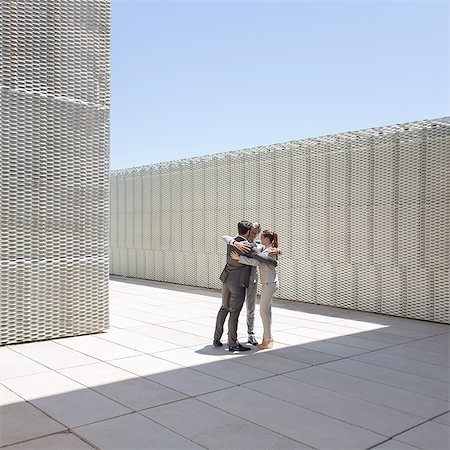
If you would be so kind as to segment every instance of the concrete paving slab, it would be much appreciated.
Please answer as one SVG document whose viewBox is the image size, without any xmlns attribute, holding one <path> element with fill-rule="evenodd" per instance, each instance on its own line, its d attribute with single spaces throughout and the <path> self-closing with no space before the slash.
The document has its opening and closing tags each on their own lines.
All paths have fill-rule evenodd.
<svg viewBox="0 0 450 450">
<path fill-rule="evenodd" d="M 338 356 L 303 348 L 302 346 L 286 346 L 286 347 L 277 349 L 277 348 L 271 351 L 274 355 L 282 357 L 303 363 L 303 364 L 314 365 L 322 364 L 328 362 L 334 361 L 340 359 Z"/>
<path fill-rule="evenodd" d="M 202 346 L 195 346 L 188 348 L 180 348 L 164 352 L 160 352 L 155 356 L 180 365 L 185 367 L 189 367 L 222 361 L 222 357 L 225 351 L 226 345 L 220 348 L 215 348 L 211 345 L 206 346 L 200 345 Z"/>
<path fill-rule="evenodd" d="M 274 307 L 279 308 L 279 314 L 273 319 L 289 323 L 285 318 L 292 318 L 291 324 L 295 325 L 297 319 L 301 319 L 310 320 L 316 322 L 327 323 L 332 324 L 336 319 L 336 315 L 323 314 L 323 308 L 320 307 L 322 305 L 311 305 L 304 303 L 298 308 L 291 308 L 292 304 L 288 301 L 283 301 L 281 302 L 275 298 Z M 326 309 L 327 312 L 332 310 Z M 342 313 L 341 309 L 338 313 Z M 317 309 L 316 306 L 319 306 Z"/>
<path fill-rule="evenodd" d="M 57 372 L 79 383 L 84 386 L 91 388 L 127 380 L 139 378 L 138 376 L 130 372 L 126 371 L 106 362 L 98 362 L 96 363 L 78 367 L 62 369 Z"/>
<path fill-rule="evenodd" d="M 309 365 L 275 355 L 273 352 L 259 352 L 244 356 L 243 357 L 234 359 L 236 363 L 248 365 L 254 367 L 276 374 L 280 374 L 302 369 L 310 366 Z"/>
<path fill-rule="evenodd" d="M 164 324 L 165 327 L 178 331 L 184 332 L 189 334 L 193 334 L 212 340 L 214 332 L 214 325 L 215 321 L 213 318 L 211 321 L 211 325 L 201 325 L 197 323 L 186 321 L 181 320 L 175 321 L 171 321 Z"/>
<path fill-rule="evenodd" d="M 375 341 L 370 339 L 365 338 L 364 334 L 358 335 L 353 334 L 353 335 L 340 336 L 332 339 L 329 339 L 328 342 L 335 343 L 348 346 L 366 350 L 371 350 L 371 351 L 389 347 L 391 344 L 384 343 L 379 341 Z"/>
<path fill-rule="evenodd" d="M 424 419 L 389 408 L 315 386 L 282 376 L 277 376 L 271 378 L 245 384 L 246 387 L 287 402 L 293 403 L 304 408 L 338 419 L 350 424 L 388 436 L 393 436 L 423 422 Z"/>
<path fill-rule="evenodd" d="M 232 386 L 235 384 L 216 377 L 214 377 L 190 368 L 182 368 L 177 370 L 163 373 L 145 376 L 149 379 L 155 382 L 188 395 L 191 396 L 195 396 L 224 389 Z"/>
<path fill-rule="evenodd" d="M 138 352 L 150 354 L 169 350 L 179 348 L 179 345 L 173 344 L 166 341 L 137 334 L 121 329 L 114 328 L 106 332 L 96 336 L 100 339 L 120 345 Z"/>
<path fill-rule="evenodd" d="M 448 345 L 450 340 L 450 331 L 447 331 L 447 332 L 434 336 L 430 337 L 426 339 L 427 341 L 434 342 L 439 344 Z M 450 327 L 447 326 L 447 329 L 450 328 Z"/>
<path fill-rule="evenodd" d="M 199 450 L 204 448 L 189 440 L 137 413 L 133 413 L 120 417 L 95 423 L 77 428 L 73 431 L 100 449 L 105 450 L 139 450 L 146 449 Z"/>
<path fill-rule="evenodd" d="M 357 336 L 363 338 L 389 344 L 396 345 L 409 342 L 415 340 L 414 338 L 395 335 L 393 334 L 389 334 L 389 327 L 386 332 L 384 329 L 382 333 L 380 330 L 366 331 Z"/>
<path fill-rule="evenodd" d="M 442 324 L 437 324 L 420 321 L 416 321 L 415 320 L 416 324 L 411 324 L 407 321 L 413 319 L 401 319 L 401 323 L 395 324 L 388 324 L 384 325 L 377 330 L 381 333 L 385 333 L 391 335 L 393 335 L 405 338 L 416 339 L 421 339 L 429 337 L 445 331 L 446 325 Z M 382 324 L 383 320 L 380 321 Z"/>
<path fill-rule="evenodd" d="M 354 327 L 337 324 L 332 322 L 326 323 L 320 323 L 311 321 L 307 321 L 304 326 L 300 326 L 300 328 L 306 327 L 309 328 L 320 329 L 336 335 L 336 337 L 354 336 L 358 337 L 361 333 L 362 338 L 366 335 L 367 331 L 362 331 L 354 328 Z"/>
<path fill-rule="evenodd" d="M 94 388 L 93 389 L 109 398 L 118 402 L 135 411 L 139 411 L 148 408 L 177 401 L 186 398 L 186 395 L 144 378 L 137 378 Z"/>
<path fill-rule="evenodd" d="M 341 318 L 337 318 L 331 322 L 334 324 L 345 326 L 350 328 L 354 328 L 356 330 L 362 331 L 381 330 L 388 327 L 380 323 L 377 319 L 373 320 L 367 319 L 368 320 L 360 319 Z"/>
<path fill-rule="evenodd" d="M 427 419 L 437 416 L 448 410 L 448 403 L 438 399 L 428 397 L 408 391 L 367 380 L 353 376 L 333 371 L 320 367 L 311 367 L 299 371 L 286 373 L 285 376 L 296 379 L 320 387 L 333 391 L 348 395 L 415 415 Z"/>
<path fill-rule="evenodd" d="M 409 319 L 404 317 L 393 316 L 378 314 L 377 317 L 377 322 L 382 325 L 389 327 L 425 333 L 431 336 L 441 333 L 448 333 L 448 325 L 441 323 L 439 323 L 422 320 Z M 361 321 L 366 319 L 370 321 L 374 318 L 373 313 L 366 312 L 364 316 L 360 317 Z"/>
<path fill-rule="evenodd" d="M 97 335 L 90 335 L 88 336 L 82 336 L 70 338 L 57 339 L 53 341 L 65 347 L 70 348 L 84 354 L 100 360 L 105 361 L 132 356 L 140 355 L 141 353 L 121 345 L 116 344 L 97 337 Z"/>
<path fill-rule="evenodd" d="M 355 330 L 352 328 L 338 325 L 334 325 L 329 321 L 327 322 L 323 322 L 319 320 L 313 320 L 310 318 L 306 319 L 299 317 L 286 317 L 282 318 L 275 318 L 273 321 L 275 324 L 282 323 L 286 325 L 289 324 L 293 330 L 296 329 L 300 330 L 304 329 L 313 330 L 320 330 L 339 336 L 351 335 L 355 333 Z"/>
<path fill-rule="evenodd" d="M 148 355 L 140 355 L 133 357 L 125 358 L 109 361 L 110 364 L 128 371 L 143 377 L 156 374 L 161 374 L 173 371 L 180 370 L 182 366 L 154 356 Z"/>
<path fill-rule="evenodd" d="M 444 414 L 433 419 L 433 421 L 434 421 L 447 426 L 450 427 L 450 412 L 448 412 Z"/>
<path fill-rule="evenodd" d="M 212 364 L 205 364 L 192 367 L 196 370 L 227 381 L 237 384 L 241 384 L 256 380 L 267 378 L 273 376 L 273 373 L 268 371 L 253 367 L 233 361 L 228 361 L 219 361 Z M 238 359 L 243 360 L 244 358 Z"/>
<path fill-rule="evenodd" d="M 439 399 L 448 401 L 450 393 L 447 384 L 443 382 L 435 380 L 431 383 L 429 379 L 422 377 L 366 363 L 349 359 L 345 359 L 325 364 L 321 367 L 365 379 L 396 387 Z"/>
<path fill-rule="evenodd" d="M 27 357 L 7 347 L 0 348 L 0 380 L 4 380 L 31 374 L 35 374 L 50 371 L 51 369 L 34 361 Z M 19 346 L 15 346 L 12 348 L 19 348 Z"/>
<path fill-rule="evenodd" d="M 182 307 L 171 305 L 165 305 L 163 306 L 157 306 L 152 308 L 157 315 L 163 316 L 170 317 L 172 321 L 182 320 L 183 321 L 187 321 L 192 318 L 195 318 L 200 316 L 209 315 L 205 314 L 205 310 L 200 308 L 189 305 L 191 307 Z M 197 309 L 197 311 L 194 310 Z"/>
<path fill-rule="evenodd" d="M 77 436 L 72 433 L 59 433 L 48 436 L 13 445 L 6 448 L 9 450 L 92 450 L 94 447 L 85 442 Z"/>
<path fill-rule="evenodd" d="M 324 341 L 318 341 L 310 343 L 305 344 L 301 347 L 333 355 L 344 357 L 344 358 L 360 354 L 367 353 L 367 350 L 360 348 L 353 347 L 334 342 L 330 342 L 328 339 Z"/>
<path fill-rule="evenodd" d="M 49 417 L 33 405 L 27 403 L 23 401 L 17 403 L 6 405 L 0 407 L 0 446 L 10 445 L 19 442 L 47 435 L 53 433 L 65 430 L 64 426 Z"/>
<path fill-rule="evenodd" d="M 446 450 L 450 448 L 450 429 L 448 426 L 431 421 L 430 421 L 403 433 L 395 437 L 396 440 L 409 444 L 424 450 Z"/>
<path fill-rule="evenodd" d="M 220 391 L 199 397 L 199 400 L 272 430 L 284 436 L 315 448 L 332 450 L 341 449 L 359 449 L 371 447 L 387 439 L 381 435 L 305 409 L 287 402 L 241 387 L 235 387 L 224 391 Z"/>
<path fill-rule="evenodd" d="M 49 372 L 18 377 L 2 381 L 2 384 L 10 390 L 24 399 L 28 401 L 41 398 L 49 397 L 53 395 L 63 394 L 82 390 L 84 386 L 54 371 L 49 371 Z"/>
<path fill-rule="evenodd" d="M 278 334 L 280 332 L 290 332 L 297 329 L 297 326 L 293 325 L 294 324 L 289 324 L 282 322 L 277 321 L 272 323 L 272 331 L 274 334 Z M 255 332 L 258 337 L 261 337 L 263 332 L 263 328 L 261 327 L 256 328 L 255 326 Z M 290 333 L 293 334 L 295 333 Z"/>
<path fill-rule="evenodd" d="M 351 358 L 351 359 L 379 366 L 388 368 L 402 372 L 413 374 L 419 376 L 432 380 L 440 381 L 445 383 L 449 383 L 449 371 L 446 367 L 442 367 L 427 363 L 403 358 L 399 356 L 389 355 L 381 351 L 376 351 L 366 354 L 358 355 Z"/>
<path fill-rule="evenodd" d="M 450 354 L 443 355 L 428 351 L 428 350 L 412 348 L 412 347 L 404 345 L 399 345 L 380 350 L 383 354 L 394 356 L 398 356 L 407 359 L 423 362 L 437 366 L 441 367 L 450 368 Z"/>
<path fill-rule="evenodd" d="M 418 450 L 418 448 L 394 439 L 392 439 L 388 441 L 374 447 L 370 450 Z"/>
<path fill-rule="evenodd" d="M 273 330 L 273 334 L 274 338 L 278 342 L 287 346 L 302 346 L 306 343 L 317 342 L 317 338 L 304 336 L 297 334 L 290 333 L 290 330 L 284 331 L 277 331 Z"/>
<path fill-rule="evenodd" d="M 130 409 L 123 406 L 116 402 L 111 400 L 100 394 L 55 372 L 24 376 L 3 381 L 4 386 L 25 399 L 52 418 L 69 428 L 129 413 Z"/>
<path fill-rule="evenodd" d="M 334 338 L 338 336 L 337 334 L 331 331 L 326 331 L 323 329 L 318 329 L 310 328 L 298 325 L 296 327 L 292 327 L 285 333 L 292 334 L 298 336 L 312 338 L 317 341 L 321 340 L 325 340 Z M 353 334 L 350 331 L 349 334 Z M 355 332 L 353 329 L 353 333 Z M 326 327 L 321 327 L 324 328 Z"/>
<path fill-rule="evenodd" d="M 146 324 L 158 324 L 169 323 L 173 321 L 171 317 L 157 315 L 156 313 L 147 312 L 139 310 L 135 310 L 127 308 L 125 308 L 115 314 L 121 317 L 137 320 Z"/>
<path fill-rule="evenodd" d="M 62 374 L 78 382 L 135 411 L 179 400 L 185 398 L 186 396 L 178 392 L 126 371 L 110 365 L 106 363 L 100 363 L 91 365 L 68 369 L 61 371 Z"/>
<path fill-rule="evenodd" d="M 415 341 L 409 342 L 405 344 L 406 346 L 433 352 L 446 355 L 443 357 L 447 357 L 450 352 L 450 336 L 448 336 L 448 342 L 444 343 L 439 343 L 426 339 Z"/>
<path fill-rule="evenodd" d="M 17 346 L 15 351 L 51 369 L 60 369 L 69 367 L 80 366 L 86 364 L 91 364 L 97 362 L 98 360 L 71 349 L 58 344 L 53 341 L 41 341 Z"/>
<path fill-rule="evenodd" d="M 147 323 L 141 321 L 120 316 L 116 314 L 112 314 L 110 316 L 110 323 L 111 327 L 124 329 L 125 328 L 136 327 L 145 326 L 146 324 Z M 111 313 L 115 312 L 111 311 Z"/>
<path fill-rule="evenodd" d="M 176 345 L 179 347 L 181 343 L 183 347 L 187 347 L 210 343 L 211 339 L 175 330 L 159 325 L 148 325 L 144 326 L 128 327 L 127 331 L 141 335 L 151 337 L 157 336 L 159 339 Z"/>
<path fill-rule="evenodd" d="M 178 403 L 155 408 L 140 412 L 145 416 L 173 431 L 174 431 L 208 449 L 226 450 L 233 449 L 283 450 L 294 449 L 309 449 L 309 447 L 255 424 L 194 399 L 188 399 Z"/>
<path fill-rule="evenodd" d="M 19 403 L 24 402 L 24 399 L 22 398 L 2 384 L 0 382 L 0 407 Z"/>
</svg>

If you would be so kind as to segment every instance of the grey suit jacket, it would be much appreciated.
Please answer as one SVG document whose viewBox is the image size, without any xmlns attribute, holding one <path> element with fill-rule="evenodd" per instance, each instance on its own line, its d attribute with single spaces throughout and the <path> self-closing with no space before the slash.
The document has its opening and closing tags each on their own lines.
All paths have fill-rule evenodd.
<svg viewBox="0 0 450 450">
<path fill-rule="evenodd" d="M 231 258 L 230 253 L 233 251 L 235 251 L 241 255 L 244 254 L 234 247 L 228 244 L 227 247 L 227 261 L 225 266 L 220 276 L 220 280 L 224 283 L 230 284 L 243 287 L 248 287 L 251 267 L 240 263 Z M 237 242 L 246 241 L 246 239 L 238 235 L 235 239 Z"/>
</svg>

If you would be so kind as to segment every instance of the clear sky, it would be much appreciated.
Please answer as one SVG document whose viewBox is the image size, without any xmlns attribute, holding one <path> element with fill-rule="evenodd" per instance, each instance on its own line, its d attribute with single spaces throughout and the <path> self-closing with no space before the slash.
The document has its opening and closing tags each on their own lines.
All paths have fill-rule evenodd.
<svg viewBox="0 0 450 450">
<path fill-rule="evenodd" d="M 342 132 L 449 115 L 450 94 L 449 9 L 447 1 L 427 0 L 275 1 L 112 0 L 112 100 L 111 123 L 111 169 L 125 168 Z"/>
</svg>

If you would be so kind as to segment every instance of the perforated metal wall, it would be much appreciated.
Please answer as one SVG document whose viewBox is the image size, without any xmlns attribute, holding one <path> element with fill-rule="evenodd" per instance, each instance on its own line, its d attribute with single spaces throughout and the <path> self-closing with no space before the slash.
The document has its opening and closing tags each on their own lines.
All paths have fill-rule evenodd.
<svg viewBox="0 0 450 450">
<path fill-rule="evenodd" d="M 1 142 L 0 165 L 0 345 L 96 332 L 108 327 L 108 272 L 109 180 L 109 70 L 110 0 L 6 0 L 0 2 L 0 136 Z"/>
<path fill-rule="evenodd" d="M 341 134 L 112 172 L 111 177 L 111 236 L 110 240 L 111 274 L 220 289 L 219 274 L 225 262 L 225 245 L 220 235 L 236 233 L 238 220 L 246 219 L 260 222 L 262 227 L 278 231 L 284 255 L 279 264 L 280 288 L 276 295 L 281 298 L 440 322 L 449 323 L 450 285 L 450 118 L 442 118 Z"/>
</svg>

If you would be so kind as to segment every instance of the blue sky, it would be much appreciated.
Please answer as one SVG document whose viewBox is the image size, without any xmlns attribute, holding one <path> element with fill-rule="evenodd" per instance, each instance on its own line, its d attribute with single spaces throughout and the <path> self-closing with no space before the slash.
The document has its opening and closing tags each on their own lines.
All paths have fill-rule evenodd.
<svg viewBox="0 0 450 450">
<path fill-rule="evenodd" d="M 268 1 L 112 0 L 112 99 L 111 122 L 111 169 L 119 169 L 348 131 L 449 115 L 450 94 L 449 9 L 447 1 L 368 1 Z"/>
</svg>

